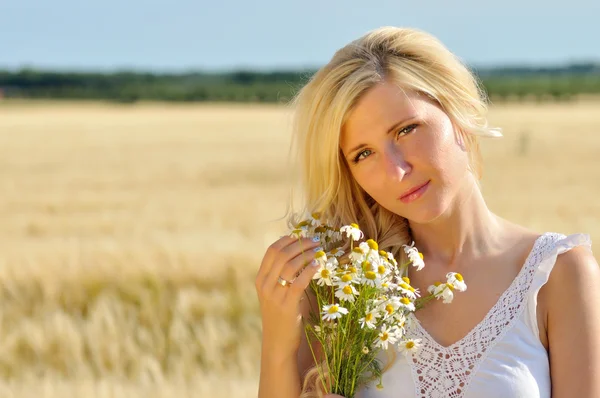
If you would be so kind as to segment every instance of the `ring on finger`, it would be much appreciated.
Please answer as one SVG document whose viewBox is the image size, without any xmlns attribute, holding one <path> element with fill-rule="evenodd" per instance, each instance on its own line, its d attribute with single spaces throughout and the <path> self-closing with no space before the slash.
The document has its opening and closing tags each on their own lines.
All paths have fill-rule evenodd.
<svg viewBox="0 0 600 398">
<path fill-rule="evenodd" d="M 290 285 L 293 283 L 290 281 L 288 281 L 280 277 L 279 276 L 277 281 L 281 286 L 285 287 Z"/>
</svg>

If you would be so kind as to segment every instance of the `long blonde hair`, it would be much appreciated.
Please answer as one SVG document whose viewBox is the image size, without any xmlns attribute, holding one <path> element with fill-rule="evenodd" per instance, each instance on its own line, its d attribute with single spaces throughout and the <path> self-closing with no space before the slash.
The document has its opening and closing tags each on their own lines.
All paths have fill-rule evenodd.
<svg viewBox="0 0 600 398">
<path fill-rule="evenodd" d="M 314 74 L 295 96 L 290 104 L 294 110 L 291 153 L 292 165 L 300 185 L 302 205 L 299 211 L 293 212 L 293 204 L 288 208 L 290 228 L 309 214 L 319 211 L 331 226 L 339 227 L 351 223 L 358 223 L 365 235 L 376 240 L 380 248 L 393 253 L 397 258 L 403 256 L 402 245 L 412 242 L 407 220 L 385 209 L 364 192 L 352 176 L 340 148 L 340 138 L 343 125 L 361 97 L 372 87 L 385 81 L 391 81 L 399 87 L 424 94 L 438 103 L 451 120 L 469 155 L 469 168 L 479 182 L 482 174 L 478 136 L 501 137 L 500 130 L 488 127 L 487 118 L 487 98 L 476 78 L 463 63 L 436 38 L 420 30 L 387 26 L 372 30 L 338 50 L 329 62 Z M 305 397 L 311 396 L 309 384 L 314 382 L 314 377 L 307 377 L 304 384 Z M 314 376 L 314 367 L 309 374 Z"/>
</svg>

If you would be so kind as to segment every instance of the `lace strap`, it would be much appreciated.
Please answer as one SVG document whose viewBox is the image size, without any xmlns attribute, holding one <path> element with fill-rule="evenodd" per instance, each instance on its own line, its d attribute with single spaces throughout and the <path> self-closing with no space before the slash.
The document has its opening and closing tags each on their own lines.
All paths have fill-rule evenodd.
<svg viewBox="0 0 600 398">
<path fill-rule="evenodd" d="M 573 248 L 582 245 L 591 249 L 591 242 L 590 235 L 581 233 L 568 235 L 568 236 L 557 233 L 547 233 L 548 237 L 533 264 L 534 266 L 532 270 L 533 274 L 531 285 L 527 294 L 526 309 L 527 313 L 525 317 L 525 322 L 536 337 L 539 337 L 539 330 L 537 318 L 537 308 L 538 294 L 540 290 L 548 281 L 552 270 L 556 262 L 558 255 L 568 251 Z"/>
</svg>

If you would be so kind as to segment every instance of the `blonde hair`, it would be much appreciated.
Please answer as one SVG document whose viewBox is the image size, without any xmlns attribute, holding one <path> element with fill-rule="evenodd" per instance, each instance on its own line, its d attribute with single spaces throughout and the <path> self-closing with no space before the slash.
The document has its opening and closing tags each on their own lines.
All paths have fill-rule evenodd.
<svg viewBox="0 0 600 398">
<path fill-rule="evenodd" d="M 331 226 L 339 227 L 353 222 L 359 224 L 365 235 L 376 240 L 380 248 L 393 253 L 397 258 L 403 256 L 402 245 L 411 243 L 411 238 L 407 220 L 385 209 L 366 194 L 353 178 L 340 148 L 340 135 L 345 122 L 361 97 L 371 88 L 387 80 L 402 88 L 423 94 L 438 103 L 451 120 L 468 153 L 470 170 L 479 182 L 482 176 L 481 159 L 478 140 L 480 136 L 501 137 L 500 130 L 488 127 L 486 116 L 487 110 L 487 98 L 477 80 L 467 67 L 436 38 L 425 32 L 412 28 L 382 27 L 368 32 L 337 51 L 329 62 L 315 73 L 290 103 L 294 109 L 292 151 L 293 167 L 297 174 L 302 194 L 302 209 L 288 217 L 290 227 L 309 214 L 319 211 Z M 313 379 L 316 371 L 313 367 L 305 381 L 303 397 L 323 395 L 315 385 L 311 394 L 308 378 Z"/>
</svg>

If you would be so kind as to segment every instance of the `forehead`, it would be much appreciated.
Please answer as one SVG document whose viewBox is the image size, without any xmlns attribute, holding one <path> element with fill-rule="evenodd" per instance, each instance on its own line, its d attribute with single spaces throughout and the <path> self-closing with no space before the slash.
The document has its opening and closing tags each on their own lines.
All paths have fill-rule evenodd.
<svg viewBox="0 0 600 398">
<path fill-rule="evenodd" d="M 424 114 L 424 97 L 412 90 L 403 89 L 389 82 L 383 82 L 370 89 L 362 96 L 348 116 L 341 131 L 340 144 L 342 148 L 364 138 L 371 132 L 385 132 L 394 123 Z"/>
</svg>

